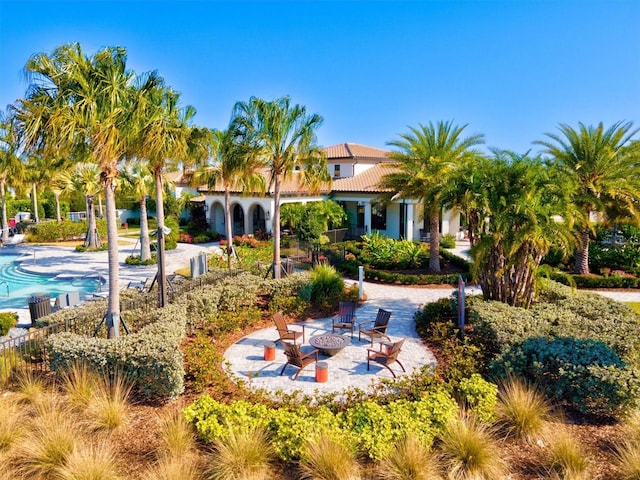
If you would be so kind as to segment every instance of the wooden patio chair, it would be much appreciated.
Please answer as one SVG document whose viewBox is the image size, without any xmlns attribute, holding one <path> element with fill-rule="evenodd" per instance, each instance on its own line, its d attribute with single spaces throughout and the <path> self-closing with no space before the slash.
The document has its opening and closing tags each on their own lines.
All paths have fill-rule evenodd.
<svg viewBox="0 0 640 480">
<path fill-rule="evenodd" d="M 359 332 L 358 337 L 360 341 L 362 334 L 369 336 L 371 340 L 371 346 L 373 347 L 374 339 L 384 337 L 390 342 L 390 339 L 386 332 L 392 312 L 379 308 L 375 321 L 359 322 L 358 327 Z M 364 328 L 363 325 L 372 325 L 368 328 Z"/>
<path fill-rule="evenodd" d="M 298 370 L 292 380 L 296 380 L 301 371 L 308 365 L 312 363 L 316 363 L 318 360 L 318 349 L 314 349 L 306 353 L 303 353 L 300 346 L 286 342 L 281 342 L 284 348 L 284 352 L 287 357 L 287 362 L 283 367 L 280 373 L 282 376 L 288 365 L 297 366 Z"/>
<path fill-rule="evenodd" d="M 273 319 L 276 325 L 277 330 L 279 335 L 279 339 L 275 341 L 281 341 L 284 346 L 284 340 L 292 340 L 295 345 L 298 338 L 302 337 L 302 344 L 305 340 L 305 325 L 295 325 L 296 327 L 300 327 L 303 329 L 300 331 L 291 329 L 287 323 L 282 312 L 278 312 L 273 315 Z"/>
<path fill-rule="evenodd" d="M 392 374 L 395 379 L 396 375 L 395 373 L 390 367 L 391 364 L 396 363 L 401 367 L 403 372 L 406 372 L 405 368 L 398 359 L 398 357 L 405 339 L 403 339 L 394 343 L 379 343 L 380 350 L 371 349 L 367 349 L 367 370 L 370 370 L 370 362 L 372 361 L 377 363 L 388 369 Z"/>
<path fill-rule="evenodd" d="M 355 322 L 356 317 L 355 313 L 356 305 L 354 302 L 339 302 L 339 313 L 332 318 L 332 334 L 336 328 L 341 329 L 347 329 L 351 331 L 351 336 L 353 339 L 353 333 Z"/>
</svg>

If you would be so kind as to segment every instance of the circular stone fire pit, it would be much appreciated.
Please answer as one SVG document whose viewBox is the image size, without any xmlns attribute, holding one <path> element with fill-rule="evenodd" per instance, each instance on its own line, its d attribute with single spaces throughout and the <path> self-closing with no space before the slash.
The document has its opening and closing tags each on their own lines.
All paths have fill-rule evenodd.
<svg viewBox="0 0 640 480">
<path fill-rule="evenodd" d="M 342 350 L 346 346 L 350 345 L 350 338 L 338 334 L 329 333 L 313 336 L 309 339 L 309 343 L 326 355 L 333 356 Z"/>
</svg>

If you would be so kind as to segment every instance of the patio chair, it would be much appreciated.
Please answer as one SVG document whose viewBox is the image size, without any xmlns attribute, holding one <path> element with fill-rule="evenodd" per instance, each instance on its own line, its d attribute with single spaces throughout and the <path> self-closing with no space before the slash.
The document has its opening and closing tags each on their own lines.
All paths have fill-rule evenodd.
<svg viewBox="0 0 640 480">
<path fill-rule="evenodd" d="M 392 312 L 379 308 L 375 321 L 360 322 L 358 325 L 358 339 L 361 340 L 361 335 L 363 334 L 370 337 L 371 341 L 372 348 L 373 346 L 374 339 L 384 337 L 390 342 L 390 339 L 386 332 Z M 363 328 L 364 325 L 372 325 L 368 328 Z"/>
<path fill-rule="evenodd" d="M 336 328 L 341 329 L 347 329 L 351 331 L 351 336 L 353 339 L 353 333 L 356 316 L 355 314 L 356 304 L 353 302 L 339 302 L 339 313 L 332 318 L 332 334 Z"/>
<path fill-rule="evenodd" d="M 279 335 L 279 339 L 275 341 L 280 341 L 283 345 L 285 344 L 284 340 L 293 340 L 293 343 L 296 344 L 298 338 L 302 337 L 302 344 L 305 340 L 305 325 L 295 325 L 296 327 L 300 327 L 303 329 L 300 331 L 296 330 L 292 330 L 286 321 L 282 312 L 278 312 L 273 315 L 273 319 L 276 325 L 277 330 Z"/>
<path fill-rule="evenodd" d="M 287 362 L 281 370 L 280 375 L 284 375 L 283 374 L 288 365 L 296 366 L 298 369 L 292 380 L 296 380 L 301 371 L 308 365 L 318 361 L 318 349 L 314 349 L 306 353 L 303 353 L 300 346 L 286 342 L 281 342 L 284 348 L 284 352 L 287 357 Z"/>
<path fill-rule="evenodd" d="M 401 367 L 403 372 L 406 372 L 405 368 L 397 358 L 400 352 L 404 342 L 404 338 L 394 343 L 379 343 L 379 350 L 371 349 L 367 349 L 367 370 L 369 370 L 371 361 L 378 363 L 389 370 L 395 379 L 396 374 L 390 367 L 391 364 L 396 363 Z"/>
<path fill-rule="evenodd" d="M 430 240 L 430 231 L 429 231 L 425 229 L 419 229 L 419 232 L 420 242 L 429 242 Z"/>
</svg>

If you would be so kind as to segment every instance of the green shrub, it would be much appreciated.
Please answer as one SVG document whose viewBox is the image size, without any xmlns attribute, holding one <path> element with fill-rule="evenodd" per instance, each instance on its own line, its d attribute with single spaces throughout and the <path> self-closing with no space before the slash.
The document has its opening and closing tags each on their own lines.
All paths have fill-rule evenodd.
<svg viewBox="0 0 640 480">
<path fill-rule="evenodd" d="M 513 346 L 489 365 L 493 378 L 504 378 L 508 376 L 519 376 L 530 382 L 536 382 L 546 395 L 561 404 L 570 406 L 584 413 L 607 415 L 613 415 L 636 404 L 637 396 L 640 391 L 640 378 L 634 370 L 626 366 L 614 351 L 603 343 L 595 340 L 582 340 L 571 338 L 530 338 L 522 343 Z"/>
<path fill-rule="evenodd" d="M 336 304 L 343 297 L 345 290 L 344 282 L 341 275 L 336 272 L 335 267 L 324 265 L 317 265 L 311 272 L 311 294 L 310 299 L 312 303 L 320 305 L 329 304 Z"/>
<path fill-rule="evenodd" d="M 111 340 L 83 336 L 71 333 L 64 333 L 53 335 L 46 342 L 51 361 L 51 368 L 55 371 L 68 368 L 80 360 L 101 373 L 105 373 L 121 370 L 134 382 L 134 388 L 143 400 L 154 401 L 176 398 L 184 389 L 184 366 L 179 346 L 185 334 L 186 312 L 184 307 L 177 305 L 171 305 L 153 312 L 154 321 L 136 333 Z"/>
<path fill-rule="evenodd" d="M 156 254 L 152 254 L 150 259 L 143 261 L 142 262 L 140 255 L 131 255 L 126 257 L 125 262 L 128 265 L 153 265 L 157 263 L 157 258 Z"/>
<path fill-rule="evenodd" d="M 529 309 L 515 308 L 499 302 L 473 302 L 469 307 L 469 316 L 479 343 L 491 354 L 496 354 L 532 337 L 572 337 L 580 339 L 592 339 L 600 341 L 612 348 L 624 359 L 640 347 L 640 320 L 629 306 L 596 294 L 573 291 L 569 288 L 553 282 L 549 282 L 539 293 L 539 301 Z"/>
<path fill-rule="evenodd" d="M 491 422 L 496 419 L 497 391 L 497 385 L 483 379 L 481 375 L 474 373 L 470 377 L 460 381 L 457 387 L 456 396 L 463 405 L 480 420 L 486 422 Z"/>
<path fill-rule="evenodd" d="M 4 336 L 8 334 L 9 330 L 17 325 L 18 315 L 13 312 L 0 312 L 0 336 Z"/>
<path fill-rule="evenodd" d="M 285 462 L 305 457 L 306 442 L 322 435 L 328 436 L 351 448 L 356 449 L 371 459 L 379 459 L 391 452 L 395 442 L 410 434 L 416 435 L 423 445 L 431 445 L 435 436 L 439 434 L 450 419 L 456 415 L 457 403 L 443 388 L 437 387 L 429 391 L 423 391 L 419 401 L 397 400 L 384 405 L 371 400 L 365 400 L 348 407 L 342 412 L 334 413 L 326 406 L 311 408 L 301 405 L 291 407 L 269 408 L 262 404 L 239 401 L 227 405 L 212 399 L 206 395 L 202 396 L 184 410 L 185 418 L 194 425 L 201 439 L 210 443 L 225 436 L 229 426 L 233 428 L 245 428 L 266 427 L 272 437 L 272 444 L 279 458 Z"/>
<path fill-rule="evenodd" d="M 32 224 L 28 229 L 30 240 L 36 242 L 55 242 L 82 239 L 87 232 L 88 225 L 86 220 L 75 222 L 66 220 L 60 223 L 54 221 L 40 222 L 36 224 Z M 101 238 L 106 238 L 106 221 L 102 219 L 96 219 L 96 227 Z"/>
<path fill-rule="evenodd" d="M 456 239 L 455 235 L 451 234 L 445 234 L 441 236 L 440 241 L 440 246 L 443 248 L 455 248 L 456 244 Z"/>
<path fill-rule="evenodd" d="M 417 332 L 423 337 L 431 337 L 434 332 L 434 325 L 441 322 L 453 322 L 454 318 L 454 308 L 450 298 L 444 298 L 436 301 L 425 304 L 422 310 L 415 313 L 414 317 Z"/>
</svg>

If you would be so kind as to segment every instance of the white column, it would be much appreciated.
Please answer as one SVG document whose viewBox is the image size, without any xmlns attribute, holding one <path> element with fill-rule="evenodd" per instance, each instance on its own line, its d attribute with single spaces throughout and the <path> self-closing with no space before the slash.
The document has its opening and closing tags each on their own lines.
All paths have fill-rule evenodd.
<svg viewBox="0 0 640 480">
<path fill-rule="evenodd" d="M 409 240 L 417 240 L 414 231 L 414 214 L 415 204 L 406 204 L 406 211 L 405 226 L 406 230 L 405 234 L 405 238 Z"/>
<path fill-rule="evenodd" d="M 364 213 L 365 233 L 370 234 L 372 230 L 371 227 L 371 203 L 369 202 L 365 202 L 364 206 L 365 210 Z"/>
</svg>

